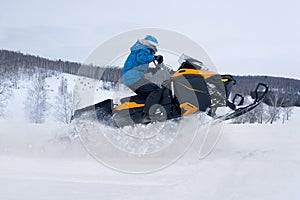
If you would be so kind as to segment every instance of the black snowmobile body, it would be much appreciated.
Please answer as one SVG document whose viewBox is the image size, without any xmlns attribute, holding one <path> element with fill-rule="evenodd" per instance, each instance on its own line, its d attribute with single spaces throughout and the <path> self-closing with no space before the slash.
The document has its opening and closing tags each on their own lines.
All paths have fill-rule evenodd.
<svg viewBox="0 0 300 200">
<path fill-rule="evenodd" d="M 77 118 L 83 115 L 87 112 L 94 112 L 97 119 L 103 123 L 119 127 L 123 127 L 128 125 L 141 124 L 145 124 L 153 122 L 179 118 L 184 117 L 199 112 L 206 112 L 213 117 L 215 117 L 214 111 L 219 107 L 229 106 L 234 112 L 228 114 L 228 117 L 224 116 L 224 120 L 230 119 L 235 117 L 235 110 L 239 112 L 236 112 L 237 116 L 241 115 L 251 110 L 261 102 L 268 90 L 267 86 L 261 83 L 256 89 L 257 91 L 260 87 L 264 87 L 264 94 L 256 98 L 253 104 L 247 105 L 247 109 L 237 108 L 243 104 L 243 97 L 240 95 L 236 95 L 233 100 L 233 104 L 230 100 L 228 100 L 230 92 L 232 86 L 236 83 L 232 76 L 228 75 L 220 75 L 203 68 L 202 62 L 192 59 L 189 60 L 185 60 L 169 80 L 164 81 L 161 88 L 161 97 L 158 104 L 151 105 L 149 112 L 150 113 L 144 114 L 143 109 L 145 105 L 145 100 L 136 95 L 121 99 L 119 105 L 115 105 L 112 99 L 108 99 L 91 106 L 77 110 L 75 112 L 72 119 Z"/>
</svg>

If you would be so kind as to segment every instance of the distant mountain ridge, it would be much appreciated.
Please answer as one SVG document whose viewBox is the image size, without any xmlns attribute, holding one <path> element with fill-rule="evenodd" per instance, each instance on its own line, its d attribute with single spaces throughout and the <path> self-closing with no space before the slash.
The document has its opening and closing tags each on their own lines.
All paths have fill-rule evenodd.
<svg viewBox="0 0 300 200">
<path fill-rule="evenodd" d="M 11 51 L 2 49 L 0 52 L 0 71 L 18 72 L 20 69 L 33 70 L 37 67 L 42 69 L 64 73 L 92 78 L 96 79 L 100 79 L 104 81 L 118 81 L 120 76 L 120 69 L 116 67 L 112 67 L 106 68 L 101 67 L 92 65 L 88 65 L 76 62 L 64 61 L 60 59 L 56 60 L 52 60 L 44 58 L 37 56 L 30 55 L 19 52 Z"/>
</svg>

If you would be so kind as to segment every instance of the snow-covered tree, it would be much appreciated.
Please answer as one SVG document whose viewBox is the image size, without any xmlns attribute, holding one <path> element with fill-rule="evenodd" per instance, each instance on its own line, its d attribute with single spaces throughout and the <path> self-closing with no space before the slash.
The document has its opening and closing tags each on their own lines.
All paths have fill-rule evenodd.
<svg viewBox="0 0 300 200">
<path fill-rule="evenodd" d="M 73 113 L 73 109 L 72 94 L 73 93 L 68 90 L 68 82 L 66 78 L 62 77 L 61 80 L 60 84 L 58 87 L 58 94 L 56 98 L 55 106 L 54 104 L 55 112 L 55 117 L 57 120 L 58 121 L 63 123 L 68 124 L 70 123 L 71 117 Z"/>
<path fill-rule="evenodd" d="M 3 117 L 4 115 L 5 108 L 8 102 L 8 99 L 11 97 L 12 93 L 12 86 L 11 77 L 9 80 L 8 72 L 7 74 L 5 70 L 1 70 L 0 68 L 1 72 L 0 70 L 0 117 Z"/>
<path fill-rule="evenodd" d="M 294 107 L 283 107 L 282 110 L 282 123 L 285 123 L 285 121 L 290 119 L 290 118 L 293 113 L 293 111 Z"/>
<path fill-rule="evenodd" d="M 8 91 L 6 85 L 2 83 L 0 83 L 0 116 L 1 118 L 4 114 L 4 112 L 7 102 L 7 101 L 9 97 L 8 93 L 6 92 Z"/>
<path fill-rule="evenodd" d="M 32 87 L 28 89 L 27 100 L 26 98 L 25 105 L 25 110 L 27 113 L 28 119 L 33 123 L 43 123 L 47 114 L 48 106 L 47 100 L 47 96 L 48 90 L 47 92 L 47 87 L 44 74 L 38 73 L 37 74 L 36 73 L 32 82 Z"/>
<path fill-rule="evenodd" d="M 269 112 L 269 119 L 265 122 L 271 124 L 280 118 L 281 107 L 282 107 L 284 102 L 285 102 L 286 97 L 286 93 L 282 93 L 282 92 L 277 90 L 273 90 L 268 93 L 268 100 L 270 101 Z"/>
</svg>

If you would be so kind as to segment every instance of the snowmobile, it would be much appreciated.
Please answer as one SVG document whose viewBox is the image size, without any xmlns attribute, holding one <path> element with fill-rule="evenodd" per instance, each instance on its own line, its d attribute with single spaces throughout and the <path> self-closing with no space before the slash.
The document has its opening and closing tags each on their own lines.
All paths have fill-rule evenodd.
<svg viewBox="0 0 300 200">
<path fill-rule="evenodd" d="M 177 70 L 174 72 L 164 64 L 160 65 L 156 64 L 157 68 L 161 68 L 172 73 L 171 77 L 162 83 L 160 91 L 161 97 L 158 103 L 150 106 L 149 112 L 145 114 L 142 109 L 145 105 L 145 99 L 140 98 L 138 95 L 122 98 L 119 104 L 115 104 L 112 99 L 108 99 L 90 106 L 76 110 L 71 120 L 82 117 L 87 113 L 92 113 L 100 122 L 111 126 L 122 127 L 137 124 L 145 124 L 173 119 L 178 119 L 200 112 L 205 112 L 214 119 L 221 121 L 234 118 L 244 114 L 252 110 L 262 102 L 268 91 L 268 86 L 263 83 L 259 83 L 254 91 L 255 95 L 254 101 L 250 104 L 244 106 L 244 97 L 238 93 L 230 100 L 230 93 L 231 89 L 236 83 L 235 79 L 230 75 L 221 75 L 207 69 L 202 62 L 187 56 L 186 56 Z M 231 111 L 220 116 L 216 115 L 216 110 L 221 107 L 229 107 Z"/>
</svg>

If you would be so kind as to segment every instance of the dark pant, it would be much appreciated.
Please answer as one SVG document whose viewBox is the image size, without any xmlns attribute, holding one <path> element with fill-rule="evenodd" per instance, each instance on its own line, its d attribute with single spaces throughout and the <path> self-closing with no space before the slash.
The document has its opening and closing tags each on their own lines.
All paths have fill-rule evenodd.
<svg viewBox="0 0 300 200">
<path fill-rule="evenodd" d="M 152 105 L 154 104 L 158 104 L 161 98 L 161 89 L 159 86 L 144 78 L 142 78 L 142 79 L 130 86 L 128 87 L 132 90 L 140 97 L 145 100 L 144 112 L 147 113 Z"/>
</svg>

